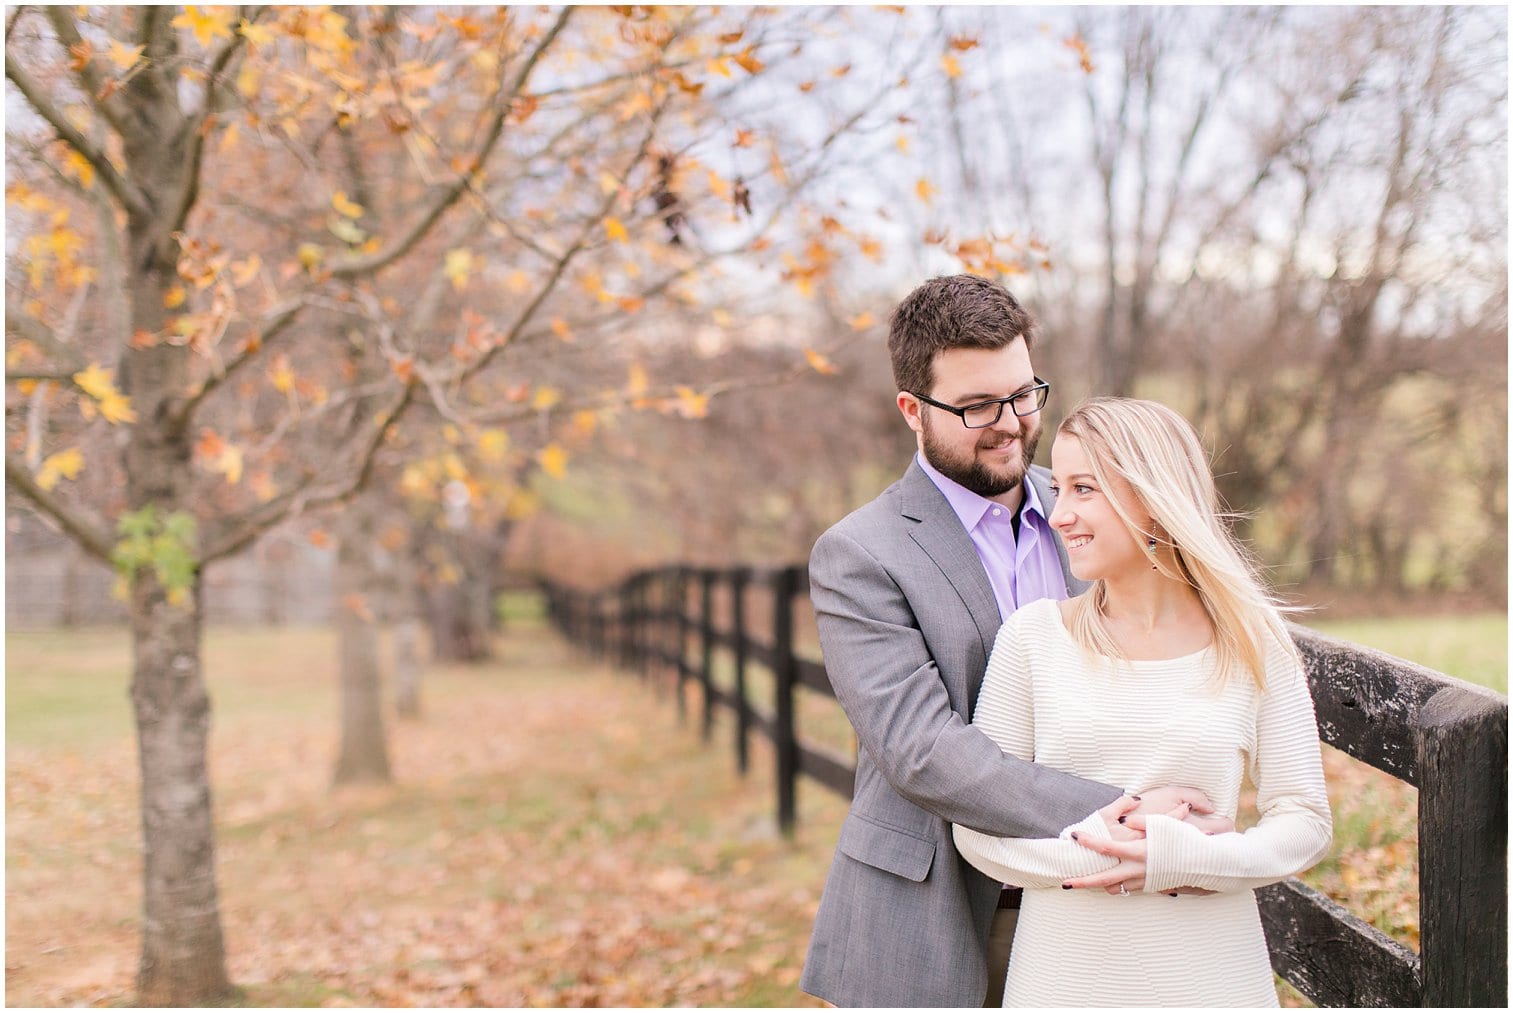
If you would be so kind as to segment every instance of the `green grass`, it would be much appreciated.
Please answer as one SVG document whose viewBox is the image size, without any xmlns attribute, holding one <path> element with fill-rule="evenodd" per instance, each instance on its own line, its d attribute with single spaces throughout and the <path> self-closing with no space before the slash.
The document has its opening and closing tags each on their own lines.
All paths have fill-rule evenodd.
<svg viewBox="0 0 1513 1013">
<path fill-rule="evenodd" d="M 1307 620 L 1303 623 L 1328 635 L 1355 642 L 1505 694 L 1508 688 L 1508 619 L 1506 613 L 1485 613 L 1469 615 L 1340 620 Z"/>
</svg>

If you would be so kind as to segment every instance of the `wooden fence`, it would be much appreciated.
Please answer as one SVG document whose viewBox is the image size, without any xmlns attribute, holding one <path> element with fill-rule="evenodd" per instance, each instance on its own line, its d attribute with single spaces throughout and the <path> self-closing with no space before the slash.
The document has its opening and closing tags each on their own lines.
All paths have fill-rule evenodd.
<svg viewBox="0 0 1513 1013">
<path fill-rule="evenodd" d="M 1257 891 L 1275 971 L 1320 1007 L 1505 1007 L 1507 999 L 1507 698 L 1402 660 L 1295 626 L 1292 631 L 1305 662 L 1323 742 L 1418 788 L 1420 951 L 1417 955 L 1295 878 Z M 567 637 L 643 676 L 675 679 L 680 716 L 687 710 L 686 684 L 697 683 L 703 735 L 711 737 L 716 707 L 734 712 L 736 758 L 742 773 L 749 767 L 748 739 L 754 731 L 770 739 L 775 757 L 778 821 L 786 833 L 793 829 L 800 774 L 849 799 L 855 760 L 800 738 L 794 718 L 799 689 L 834 698 L 823 664 L 795 649 L 795 608 L 807 606 L 808 580 L 805 568 L 716 570 L 673 567 L 637 573 L 609 591 L 587 593 L 547 586 L 550 619 Z M 748 695 L 748 674 L 753 663 L 771 672 L 772 701 L 755 701 Z M 724 652 L 720 671 L 734 678 L 716 677 L 716 652 Z"/>
</svg>

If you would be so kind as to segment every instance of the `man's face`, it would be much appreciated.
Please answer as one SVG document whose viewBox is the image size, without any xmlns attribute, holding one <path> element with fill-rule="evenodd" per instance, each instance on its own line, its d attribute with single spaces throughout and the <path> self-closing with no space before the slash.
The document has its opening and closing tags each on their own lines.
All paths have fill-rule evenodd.
<svg viewBox="0 0 1513 1013">
<path fill-rule="evenodd" d="M 942 474 L 983 497 L 992 498 L 1017 490 L 1031 463 L 1042 431 L 1039 413 L 1021 418 L 1006 404 L 997 423 L 984 429 L 967 429 L 959 417 L 900 393 L 899 405 L 909 423 L 919 434 L 921 448 L 927 461 Z M 972 348 L 952 349 L 938 354 L 934 362 L 934 389 L 923 393 L 942 403 L 960 407 L 987 400 L 1012 396 L 1036 384 L 1026 342 L 1017 340 L 1002 348 L 989 350 Z"/>
</svg>

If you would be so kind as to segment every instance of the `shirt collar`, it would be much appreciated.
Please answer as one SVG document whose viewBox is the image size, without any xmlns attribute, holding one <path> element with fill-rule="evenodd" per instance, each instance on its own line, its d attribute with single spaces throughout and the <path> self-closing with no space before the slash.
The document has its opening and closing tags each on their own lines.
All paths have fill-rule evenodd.
<svg viewBox="0 0 1513 1013">
<path fill-rule="evenodd" d="M 938 471 L 925 458 L 922 452 L 916 452 L 916 462 L 941 492 L 967 531 L 974 530 L 988 509 L 999 504 L 966 488 Z M 1044 521 L 1045 515 L 1036 487 L 1026 477 L 1021 483 L 1024 493 L 1020 514 L 1022 518 L 1025 514 L 1032 513 Z"/>
</svg>

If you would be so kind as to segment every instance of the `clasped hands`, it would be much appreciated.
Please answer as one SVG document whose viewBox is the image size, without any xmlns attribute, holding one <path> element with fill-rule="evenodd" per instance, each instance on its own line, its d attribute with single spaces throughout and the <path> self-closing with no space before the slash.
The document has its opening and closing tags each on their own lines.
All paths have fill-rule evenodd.
<svg viewBox="0 0 1513 1013">
<path fill-rule="evenodd" d="M 1124 795 L 1099 811 L 1110 831 L 1110 839 L 1094 838 L 1084 834 L 1073 833 L 1073 841 L 1088 849 L 1118 859 L 1115 866 L 1100 873 L 1065 881 L 1062 888 L 1101 888 L 1111 894 L 1139 893 L 1144 889 L 1147 857 L 1146 822 L 1149 815 L 1163 815 L 1192 824 L 1207 834 L 1232 832 L 1237 828 L 1231 819 L 1214 813 L 1206 794 L 1196 789 L 1178 786 L 1168 786 L 1142 792 L 1139 796 Z M 1169 892 L 1173 895 L 1181 893 L 1203 895 L 1213 891 L 1190 887 L 1181 887 Z"/>
</svg>

